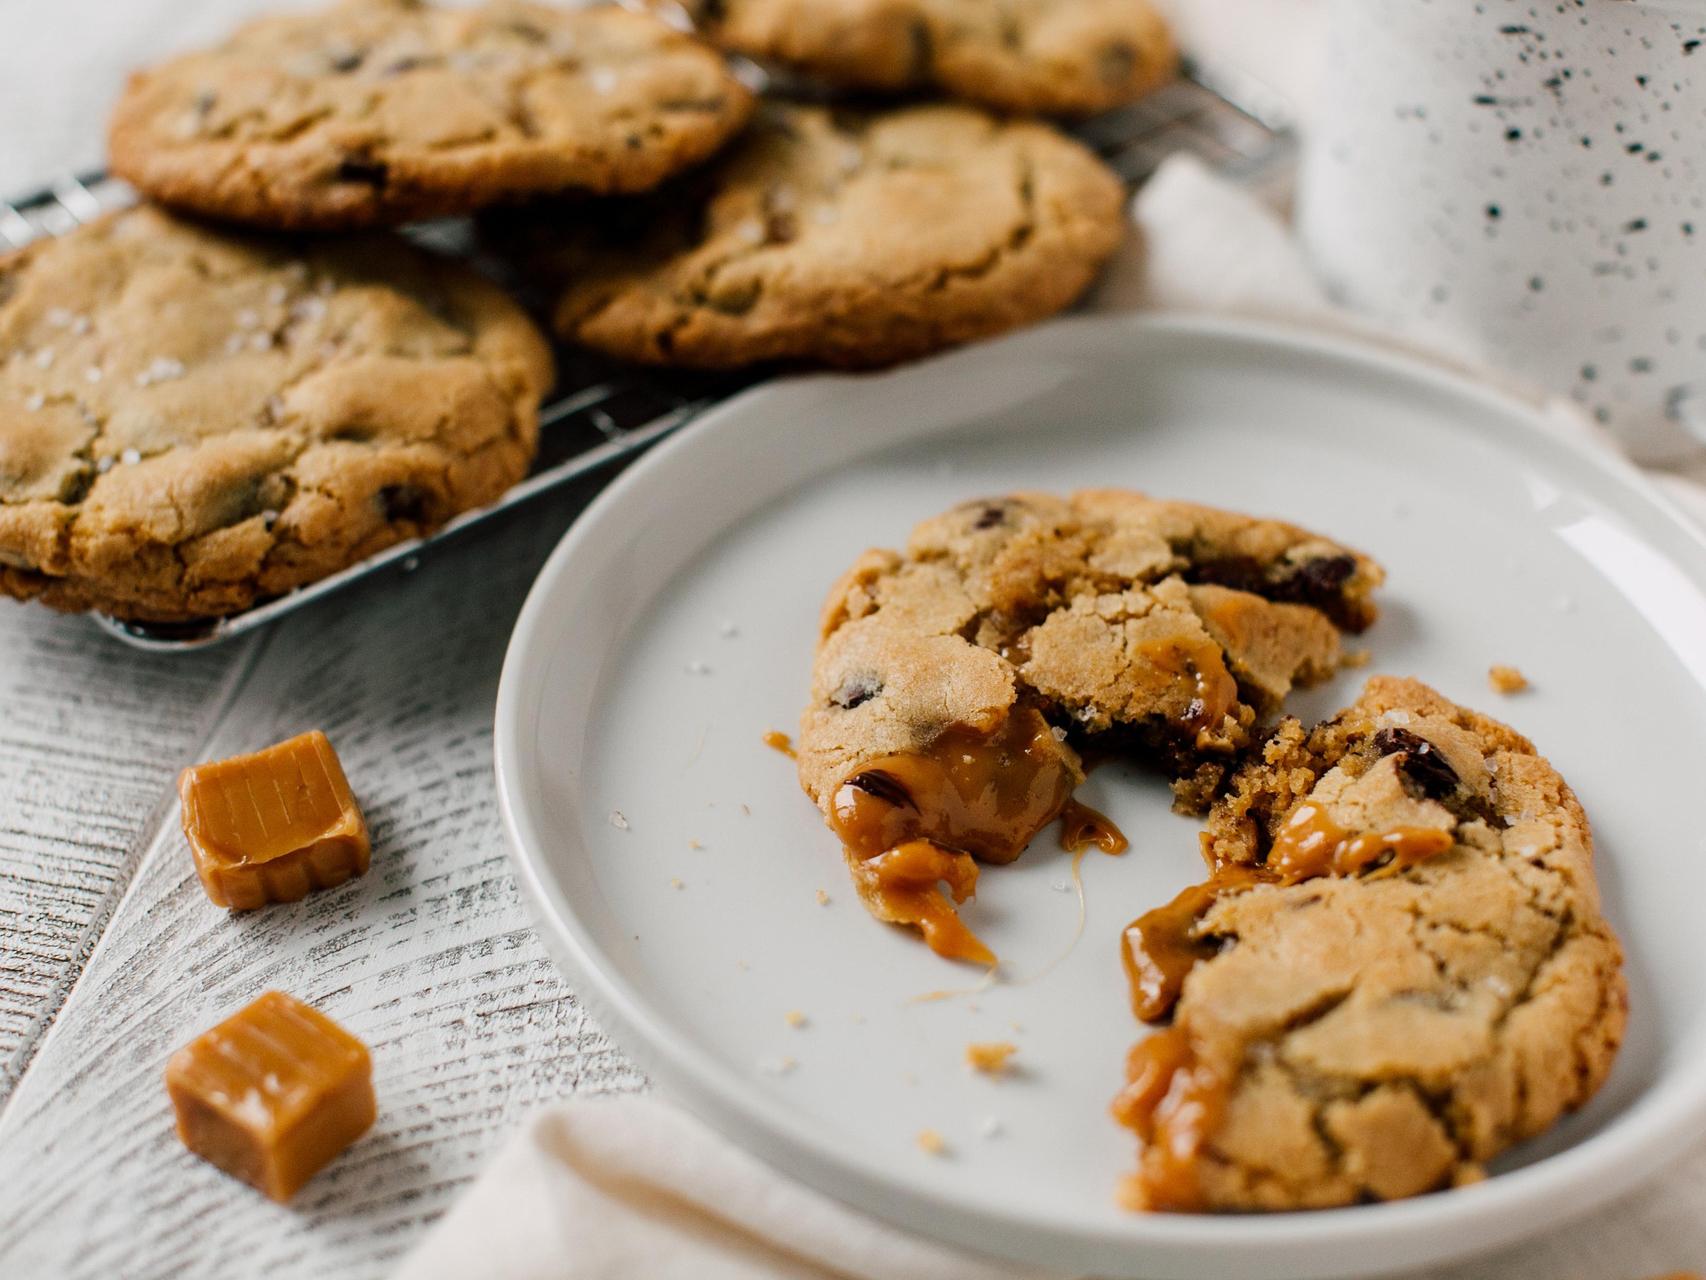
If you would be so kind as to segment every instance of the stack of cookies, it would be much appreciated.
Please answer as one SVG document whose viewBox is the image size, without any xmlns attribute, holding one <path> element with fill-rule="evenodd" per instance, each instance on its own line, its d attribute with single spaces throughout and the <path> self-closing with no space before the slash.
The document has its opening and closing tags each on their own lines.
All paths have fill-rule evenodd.
<svg viewBox="0 0 1706 1280">
<path fill-rule="evenodd" d="M 549 345 L 520 304 L 462 265 L 422 251 L 387 229 L 416 219 L 480 214 L 483 236 L 540 285 L 558 337 L 622 360 L 716 369 L 779 361 L 867 368 L 1041 320 L 1076 299 L 1122 238 L 1121 184 L 1085 148 L 1030 115 L 1079 116 L 1131 100 L 1172 74 L 1176 54 L 1145 0 L 847 0 L 828 17 L 807 0 L 738 0 L 648 12 L 497 0 L 462 10 L 405 0 L 347 0 L 326 12 L 260 19 L 217 46 L 134 75 L 111 119 L 111 168 L 152 201 L 0 259 L 0 594 L 157 623 L 228 614 L 313 581 L 496 498 L 528 471 L 553 366 Z M 757 101 L 724 54 L 763 58 L 816 102 Z M 889 95 L 882 105 L 824 106 L 830 92 Z M 939 93 L 976 105 L 894 103 Z"/>
</svg>

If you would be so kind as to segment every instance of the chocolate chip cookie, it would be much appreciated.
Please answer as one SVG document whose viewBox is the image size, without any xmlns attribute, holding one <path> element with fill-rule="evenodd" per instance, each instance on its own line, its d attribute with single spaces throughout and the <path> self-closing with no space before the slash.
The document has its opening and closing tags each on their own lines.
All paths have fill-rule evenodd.
<svg viewBox="0 0 1706 1280">
<path fill-rule="evenodd" d="M 1588 822 L 1568 785 L 1524 737 L 1412 680 L 1374 678 L 1354 705 L 1314 730 L 1283 720 L 1214 804 L 1203 843 L 1212 879 L 1135 921 L 1125 940 L 1137 1014 L 1172 1024 L 1137 1044 L 1115 1113 L 1144 1143 L 1129 1199 L 1144 1208 L 1246 1210 L 1324 1207 L 1409 1196 L 1482 1178 L 1486 1161 L 1587 1102 L 1605 1080 L 1624 1031 L 1627 998 L 1620 946 L 1600 911 Z"/>
<path fill-rule="evenodd" d="M 1178 54 L 1169 30 L 1147 0 L 840 0 L 828 5 L 812 0 L 691 0 L 687 7 L 706 36 L 723 47 L 849 87 L 888 92 L 935 91 L 1010 113 L 1084 115 L 1105 110 L 1143 95 L 1175 75 Z"/>
<path fill-rule="evenodd" d="M 111 169 L 157 200 L 205 215 L 282 228 L 353 228 L 469 211 L 504 199 L 570 188 L 605 193 L 643 191 L 709 155 L 746 122 L 753 100 L 717 53 L 648 16 L 612 8 L 582 9 L 500 0 L 471 9 L 438 8 L 412 0 L 347 0 L 327 11 L 265 18 L 245 26 L 216 48 L 183 55 L 134 76 L 115 110 L 110 132 Z"/>
<path fill-rule="evenodd" d="M 166 621 L 230 613 L 343 568 L 390 543 L 431 530 L 462 510 L 492 501 L 527 471 L 536 443 L 538 404 L 553 375 L 547 343 L 516 305 L 476 275 L 387 235 L 294 243 L 219 233 L 147 207 L 126 211 L 0 259 L 0 592 L 66 609 L 98 608 L 124 618 Z"/>
<path fill-rule="evenodd" d="M 635 205 L 601 203 L 537 212 L 520 227 L 505 224 L 535 269 L 561 286 L 554 322 L 564 338 L 632 361 L 706 367 L 733 367 L 778 359 L 857 367 L 887 364 L 1018 327 L 1055 313 L 1077 299 L 1124 235 L 1123 191 L 1116 177 L 1083 147 L 1041 124 L 1002 122 L 968 107 L 934 106 L 868 115 L 771 103 L 744 137 L 710 169 Z"/>
<path fill-rule="evenodd" d="M 878 918 L 919 925 L 933 949 L 950 957 L 987 962 L 992 957 L 965 929 L 936 885 L 962 901 L 975 888 L 978 862 L 1010 862 L 1063 808 L 1083 775 L 1080 748 L 1132 753 L 1179 779 L 1180 803 L 1194 806 L 1294 685 L 1322 680 L 1339 666 L 1341 629 L 1361 630 L 1375 617 L 1370 596 L 1383 572 L 1364 556 L 1293 525 L 1123 491 L 1093 490 L 1064 497 L 1029 493 L 963 504 L 916 527 L 904 552 L 871 550 L 835 585 L 828 599 L 797 750 L 800 782 L 841 839 L 860 894 Z"/>
</svg>

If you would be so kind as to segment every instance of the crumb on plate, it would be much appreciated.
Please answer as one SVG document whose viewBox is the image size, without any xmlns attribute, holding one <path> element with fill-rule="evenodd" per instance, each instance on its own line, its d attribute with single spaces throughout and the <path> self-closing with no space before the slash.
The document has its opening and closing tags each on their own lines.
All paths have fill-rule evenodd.
<svg viewBox="0 0 1706 1280">
<path fill-rule="evenodd" d="M 1494 665 L 1489 669 L 1488 676 L 1489 684 L 1494 691 L 1506 695 L 1518 693 L 1529 687 L 1529 682 L 1522 672 L 1513 666 L 1505 665 Z"/>
<path fill-rule="evenodd" d="M 965 1062 L 970 1069 L 987 1075 L 999 1075 L 1007 1073 L 1009 1060 L 1018 1050 L 1017 1044 L 1002 1042 L 969 1042 L 965 1048 Z"/>
</svg>

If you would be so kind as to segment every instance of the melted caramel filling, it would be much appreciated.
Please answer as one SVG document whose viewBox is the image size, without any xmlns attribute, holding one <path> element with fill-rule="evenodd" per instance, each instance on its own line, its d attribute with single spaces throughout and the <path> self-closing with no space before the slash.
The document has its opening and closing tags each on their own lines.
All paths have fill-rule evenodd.
<svg viewBox="0 0 1706 1280">
<path fill-rule="evenodd" d="M 763 736 L 763 741 L 765 745 L 785 755 L 791 759 L 798 759 L 790 736 L 779 731 L 769 730 Z"/>
<path fill-rule="evenodd" d="M 1052 730 L 1035 708 L 1021 708 L 989 735 L 961 728 L 947 729 L 925 752 L 888 756 L 868 763 L 842 783 L 832 799 L 830 825 L 842 841 L 860 893 L 878 918 L 919 926 L 932 949 L 950 958 L 993 964 L 994 956 L 961 922 L 937 882 L 946 883 L 954 902 L 962 902 L 974 892 L 978 872 L 972 858 L 995 863 L 1012 862 L 1040 829 L 1059 815 L 1068 800 L 1073 780 L 1064 765 Z"/>
<path fill-rule="evenodd" d="M 1229 866 L 1217 871 L 1209 881 L 1188 887 L 1168 903 L 1143 914 L 1129 925 L 1122 936 L 1122 956 L 1134 1013 L 1142 1021 L 1153 1022 L 1166 1016 L 1178 1000 L 1184 980 L 1196 963 L 1217 953 L 1216 940 L 1197 936 L 1197 924 L 1223 893 L 1259 882 L 1265 877 L 1255 868 Z"/>
<path fill-rule="evenodd" d="M 1146 643 L 1139 649 L 1145 660 L 1169 675 L 1194 680 L 1195 696 L 1178 723 L 1196 735 L 1218 727 L 1239 701 L 1237 684 L 1227 669 L 1219 646 L 1204 635 L 1193 639 L 1171 639 Z"/>
<path fill-rule="evenodd" d="M 1190 1211 L 1203 1207 L 1198 1165 L 1209 1138 L 1221 1122 L 1230 1090 L 1228 1082 L 1198 1058 L 1184 1029 L 1173 1027 L 1156 1033 L 1135 1045 L 1127 1058 L 1127 1084 L 1111 1105 L 1115 1119 L 1136 1133 L 1144 1145 L 1138 1172 L 1128 1181 L 1123 1197 L 1132 1209 Z"/>
<path fill-rule="evenodd" d="M 1112 820 L 1097 810 L 1075 799 L 1068 798 L 1060 813 L 1061 824 L 1060 843 L 1064 850 L 1075 853 L 1093 845 L 1109 855 L 1120 855 L 1128 850 L 1129 842 Z"/>
<path fill-rule="evenodd" d="M 1391 859 L 1374 874 L 1393 874 L 1450 850 L 1454 842 L 1450 832 L 1431 828 L 1396 827 L 1389 830 L 1351 834 L 1340 828 L 1320 805 L 1308 802 L 1297 806 L 1275 838 L 1267 856 L 1267 870 L 1282 883 L 1289 884 L 1323 875 L 1358 875 L 1389 855 Z"/>
<path fill-rule="evenodd" d="M 969 855 L 948 850 L 926 840 L 912 840 L 869 858 L 856 858 L 849 849 L 848 859 L 855 887 L 873 914 L 884 921 L 918 927 L 931 950 L 947 958 L 985 965 L 996 964 L 996 955 L 961 921 L 953 904 L 965 902 L 975 891 L 979 868 Z"/>
</svg>

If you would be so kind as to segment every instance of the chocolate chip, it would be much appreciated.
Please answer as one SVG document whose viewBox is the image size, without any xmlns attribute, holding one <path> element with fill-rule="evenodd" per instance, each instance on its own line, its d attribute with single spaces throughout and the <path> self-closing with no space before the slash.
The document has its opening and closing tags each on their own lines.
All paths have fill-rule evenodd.
<svg viewBox="0 0 1706 1280">
<path fill-rule="evenodd" d="M 831 696 L 833 702 L 844 709 L 853 709 L 869 701 L 882 691 L 882 682 L 873 675 L 860 675 L 846 678 Z"/>
<path fill-rule="evenodd" d="M 865 771 L 848 778 L 846 784 L 897 807 L 913 807 L 910 795 L 900 783 L 889 775 L 876 771 Z"/>
<path fill-rule="evenodd" d="M 365 51 L 344 51 L 331 56 L 330 64 L 331 70 L 338 73 L 349 73 L 359 68 L 362 64 L 366 55 Z"/>
<path fill-rule="evenodd" d="M 1346 555 L 1309 560 L 1294 575 L 1308 597 L 1318 598 L 1338 591 L 1353 575 L 1356 567 L 1354 559 Z"/>
<path fill-rule="evenodd" d="M 1136 50 L 1128 43 L 1122 41 L 1111 44 L 1103 48 L 1097 58 L 1097 68 L 1100 78 L 1107 84 L 1114 87 L 1123 86 L 1128 82 L 1138 64 Z"/>
<path fill-rule="evenodd" d="M 516 20 L 506 24 L 506 29 L 512 34 L 529 43 L 536 44 L 543 44 L 547 39 L 547 33 L 539 27 L 528 22 Z"/>
<path fill-rule="evenodd" d="M 1406 791 L 1417 798 L 1440 800 L 1452 794 L 1458 785 L 1458 775 L 1431 743 L 1406 729 L 1391 727 L 1379 730 L 1374 736 L 1373 744 L 1381 754 L 1398 756 L 1396 766 Z"/>
<path fill-rule="evenodd" d="M 998 526 L 1005 523 L 1007 514 L 1006 504 L 996 503 L 991 503 L 984 506 L 974 523 L 973 528 L 977 530 L 982 530 Z"/>
<path fill-rule="evenodd" d="M 798 223 L 793 214 L 786 212 L 773 212 L 768 215 L 765 225 L 765 241 L 774 244 L 789 243 L 798 237 Z"/>
<path fill-rule="evenodd" d="M 337 181 L 369 184 L 377 188 L 383 188 L 388 180 L 388 167 L 385 163 L 358 157 L 350 157 L 339 163 L 335 176 Z"/>
<path fill-rule="evenodd" d="M 386 520 L 391 523 L 404 522 L 420 524 L 425 522 L 428 496 L 416 486 L 404 484 L 381 488 L 376 496 Z"/>
</svg>

